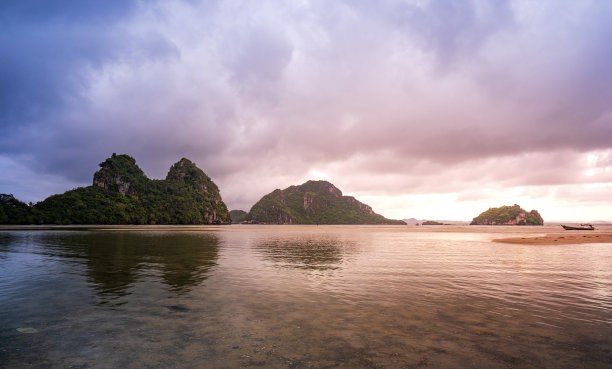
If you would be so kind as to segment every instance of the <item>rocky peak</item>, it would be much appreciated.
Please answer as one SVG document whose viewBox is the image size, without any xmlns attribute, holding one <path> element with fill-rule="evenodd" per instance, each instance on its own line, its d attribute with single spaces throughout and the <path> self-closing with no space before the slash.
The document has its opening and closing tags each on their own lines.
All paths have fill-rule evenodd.
<svg viewBox="0 0 612 369">
<path fill-rule="evenodd" d="M 328 192 L 337 197 L 342 197 L 342 193 L 340 189 L 339 189 L 331 183 L 327 181 L 321 180 L 317 181 L 313 180 L 310 180 L 298 187 L 302 187 L 309 191 L 314 192 Z"/>
<path fill-rule="evenodd" d="M 170 168 L 166 178 L 166 180 L 173 181 L 198 182 L 202 182 L 208 180 L 208 176 L 191 161 L 187 158 L 183 158 L 177 162 Z"/>
<path fill-rule="evenodd" d="M 137 188 L 139 183 L 146 179 L 144 172 L 137 166 L 135 159 L 128 155 L 123 154 L 119 155 L 113 153 L 111 157 L 98 165 L 102 168 L 94 174 L 93 181 L 93 185 L 117 192 L 126 195 L 132 188 L 132 192 L 138 189 L 134 187 L 134 184 Z"/>
<path fill-rule="evenodd" d="M 334 196 L 338 197 L 342 197 L 342 193 L 341 190 L 340 190 L 332 184 L 328 182 L 326 182 L 328 192 L 332 193 Z"/>
</svg>

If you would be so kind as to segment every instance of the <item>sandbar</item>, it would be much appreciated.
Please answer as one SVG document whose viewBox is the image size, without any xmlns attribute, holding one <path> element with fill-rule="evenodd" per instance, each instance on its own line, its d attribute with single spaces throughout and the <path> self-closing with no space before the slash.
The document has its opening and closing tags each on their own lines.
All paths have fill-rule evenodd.
<svg viewBox="0 0 612 369">
<path fill-rule="evenodd" d="M 593 231 L 574 231 L 577 233 L 564 233 L 548 234 L 544 236 L 528 237 L 519 237 L 495 239 L 492 241 L 502 243 L 523 244 L 548 245 L 561 244 L 573 244 L 596 243 L 612 243 L 612 233 L 593 233 Z"/>
</svg>

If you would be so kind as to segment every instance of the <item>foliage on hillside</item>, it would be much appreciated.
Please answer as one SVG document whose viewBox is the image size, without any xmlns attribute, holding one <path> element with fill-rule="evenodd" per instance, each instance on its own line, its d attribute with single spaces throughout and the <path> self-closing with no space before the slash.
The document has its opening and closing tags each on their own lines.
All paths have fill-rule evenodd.
<svg viewBox="0 0 612 369">
<path fill-rule="evenodd" d="M 543 225 L 543 220 L 540 214 L 535 210 L 528 212 L 520 207 L 520 206 L 516 204 L 512 206 L 504 206 L 497 208 L 491 208 L 474 218 L 470 225 Z"/>
<path fill-rule="evenodd" d="M 373 212 L 370 207 L 349 196 L 342 196 L 342 192 L 329 182 L 323 181 L 309 181 L 299 186 L 292 186 L 284 190 L 278 189 L 266 195 L 252 207 L 247 217 L 248 221 L 256 223 L 287 224 L 406 224 L 401 220 L 391 220 Z"/>
<path fill-rule="evenodd" d="M 37 223 L 47 224 L 140 224 L 137 212 L 144 213 L 139 208 L 133 198 L 95 186 L 89 186 L 74 189 L 61 194 L 51 196 L 33 206 L 33 212 Z"/>
<path fill-rule="evenodd" d="M 14 198 L 12 194 L 0 194 L 0 224 L 32 224 L 35 220 L 29 205 L 26 204 Z"/>
<path fill-rule="evenodd" d="M 166 180 L 149 180 L 137 165 L 134 159 L 126 155 L 114 155 L 99 165 L 101 169 L 94 175 L 94 185 L 75 189 L 58 195 L 54 195 L 30 207 L 16 200 L 4 197 L 0 198 L 0 223 L 11 224 L 30 224 L 34 223 L 49 224 L 226 224 L 230 222 L 229 213 L 220 196 L 218 188 L 206 174 L 187 159 L 183 158 L 170 169 Z M 15 200 L 18 204 L 12 205 Z"/>
<path fill-rule="evenodd" d="M 101 187 L 124 194 L 128 192 L 132 193 L 136 193 L 144 191 L 149 180 L 141 169 L 136 163 L 135 159 L 126 154 L 118 155 L 114 154 L 99 165 L 101 169 L 94 174 L 93 185 Z"/>
<path fill-rule="evenodd" d="M 232 223 L 239 223 L 245 221 L 248 213 L 246 211 L 242 210 L 231 210 L 230 213 Z"/>
</svg>

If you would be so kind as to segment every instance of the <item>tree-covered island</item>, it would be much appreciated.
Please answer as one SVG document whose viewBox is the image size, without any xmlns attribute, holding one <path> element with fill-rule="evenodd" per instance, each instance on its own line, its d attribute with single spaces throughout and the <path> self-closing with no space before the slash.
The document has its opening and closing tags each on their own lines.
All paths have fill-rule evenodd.
<svg viewBox="0 0 612 369">
<path fill-rule="evenodd" d="M 481 214 L 473 219 L 470 225 L 543 225 L 543 219 L 537 210 L 533 210 L 528 212 L 520 207 L 520 206 L 516 204 L 512 206 L 502 206 L 498 208 L 491 208 Z"/>
<path fill-rule="evenodd" d="M 291 186 L 283 190 L 277 189 L 261 198 L 251 209 L 246 216 L 246 222 L 253 223 L 278 224 L 390 224 L 405 225 L 405 221 L 388 219 L 374 212 L 370 206 L 362 203 L 351 196 L 343 196 L 342 192 L 332 184 L 326 181 L 311 181 L 298 186 Z"/>
<path fill-rule="evenodd" d="M 247 212 L 243 210 L 231 210 L 230 213 L 232 223 L 240 223 L 246 220 Z"/>
<path fill-rule="evenodd" d="M 100 169 L 94 175 L 92 186 L 77 188 L 58 195 L 53 195 L 32 206 L 19 201 L 11 195 L 4 194 L 0 195 L 0 224 L 7 224 L 229 224 L 231 220 L 228 210 L 221 198 L 218 187 L 204 172 L 188 159 L 183 158 L 171 167 L 165 180 L 148 179 L 131 156 L 114 154 L 99 165 Z"/>
</svg>

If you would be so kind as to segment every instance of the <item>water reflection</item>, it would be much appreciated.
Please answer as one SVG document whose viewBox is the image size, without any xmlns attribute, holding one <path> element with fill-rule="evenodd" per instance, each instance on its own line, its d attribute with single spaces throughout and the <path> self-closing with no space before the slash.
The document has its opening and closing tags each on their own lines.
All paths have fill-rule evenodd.
<svg viewBox="0 0 612 369">
<path fill-rule="evenodd" d="M 274 262 L 274 264 L 281 267 L 311 270 L 334 270 L 340 268 L 343 261 L 352 251 L 355 247 L 351 242 L 337 238 L 328 237 L 326 238 L 317 237 L 313 238 L 300 238 L 270 239 L 259 242 L 256 246 L 256 250 L 267 260 Z"/>
<path fill-rule="evenodd" d="M 130 293 L 130 288 L 139 280 L 143 281 L 147 279 L 161 280 L 172 292 L 180 295 L 186 293 L 206 279 L 210 269 L 216 265 L 220 241 L 215 236 L 206 233 L 122 232 L 75 232 L 73 233 L 54 233 L 41 235 L 42 252 L 48 256 L 56 257 L 86 265 L 85 275 L 92 289 L 95 290 L 102 303 L 106 303 Z"/>
<path fill-rule="evenodd" d="M 90 231 L 0 232 L 0 367 L 125 368 L 181 366 L 187 368 L 216 367 L 322 367 L 367 368 L 380 367 L 515 368 L 609 368 L 612 361 L 612 248 L 602 244 L 541 246 L 493 244 L 471 227 L 464 227 L 465 236 L 398 227 L 353 227 L 229 226 L 197 231 Z M 507 227 L 498 227 L 500 233 L 507 234 Z"/>
<path fill-rule="evenodd" d="M 11 250 L 11 246 L 13 243 L 14 237 L 9 233 L 0 233 L 0 261 L 1 261 L 6 259 L 8 254 Z"/>
</svg>

